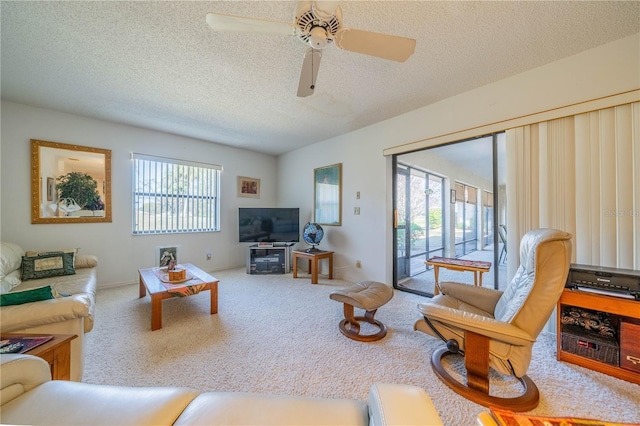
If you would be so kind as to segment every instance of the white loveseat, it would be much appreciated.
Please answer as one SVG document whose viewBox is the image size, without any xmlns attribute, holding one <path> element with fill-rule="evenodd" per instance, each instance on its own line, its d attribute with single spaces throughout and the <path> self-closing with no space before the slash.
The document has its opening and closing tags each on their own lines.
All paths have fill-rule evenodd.
<svg viewBox="0 0 640 426">
<path fill-rule="evenodd" d="M 234 392 L 200 392 L 186 387 L 135 387 L 113 386 L 50 380 L 50 372 L 47 363 L 36 357 L 25 355 L 1 355 L 0 380 L 0 415 L 2 423 L 15 424 L 62 425 L 306 425 L 443 425 L 430 398 L 423 389 L 409 385 L 375 384 L 371 387 L 368 402 L 344 399 L 330 399 Z"/>
<path fill-rule="evenodd" d="M 71 380 L 80 381 L 83 374 L 85 334 L 92 330 L 93 324 L 97 283 L 97 257 L 90 255 L 73 254 L 74 273 L 70 275 L 55 276 L 21 281 L 22 258 L 25 254 L 36 255 L 43 253 L 25 253 L 23 249 L 14 243 L 2 242 L 0 255 L 2 262 L 0 273 L 2 281 L 2 297 L 49 286 L 51 287 L 54 298 L 0 307 L 0 333 L 59 334 L 74 334 L 78 336 L 71 341 Z"/>
</svg>

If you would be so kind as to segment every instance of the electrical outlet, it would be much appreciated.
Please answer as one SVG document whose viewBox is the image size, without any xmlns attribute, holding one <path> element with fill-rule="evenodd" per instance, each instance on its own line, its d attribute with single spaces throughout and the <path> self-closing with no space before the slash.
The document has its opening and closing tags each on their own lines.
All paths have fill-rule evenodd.
<svg viewBox="0 0 640 426">
<path fill-rule="evenodd" d="M 211 260 L 211 251 L 209 250 L 206 255 L 207 260 Z"/>
<path fill-rule="evenodd" d="M 360 260 L 356 260 L 356 266 L 357 268 L 361 268 L 361 262 Z"/>
</svg>

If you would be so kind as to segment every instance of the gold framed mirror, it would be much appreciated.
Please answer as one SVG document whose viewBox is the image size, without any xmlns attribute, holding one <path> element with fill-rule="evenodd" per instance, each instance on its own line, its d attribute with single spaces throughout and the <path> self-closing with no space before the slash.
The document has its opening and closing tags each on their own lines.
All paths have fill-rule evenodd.
<svg viewBox="0 0 640 426">
<path fill-rule="evenodd" d="M 111 150 L 31 139 L 31 224 L 112 222 L 111 200 Z"/>
<path fill-rule="evenodd" d="M 318 224 L 325 225 L 341 226 L 341 214 L 342 210 L 341 206 L 342 192 L 341 180 L 342 170 L 342 163 L 314 169 L 314 222 Z"/>
</svg>

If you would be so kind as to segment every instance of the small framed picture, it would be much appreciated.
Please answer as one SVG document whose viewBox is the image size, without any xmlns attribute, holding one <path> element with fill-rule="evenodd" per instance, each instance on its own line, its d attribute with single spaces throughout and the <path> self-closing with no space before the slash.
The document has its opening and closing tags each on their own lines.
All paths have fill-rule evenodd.
<svg viewBox="0 0 640 426">
<path fill-rule="evenodd" d="M 238 178 L 238 197 L 260 198 L 260 179 L 253 178 L 240 176 Z"/>
<path fill-rule="evenodd" d="M 178 253 L 179 245 L 174 245 L 172 246 L 156 246 L 156 255 L 157 263 L 158 267 L 167 267 L 172 260 L 175 265 L 179 263 Z"/>
<path fill-rule="evenodd" d="M 53 177 L 47 177 L 47 201 L 54 201 L 55 187 L 55 181 Z"/>
</svg>

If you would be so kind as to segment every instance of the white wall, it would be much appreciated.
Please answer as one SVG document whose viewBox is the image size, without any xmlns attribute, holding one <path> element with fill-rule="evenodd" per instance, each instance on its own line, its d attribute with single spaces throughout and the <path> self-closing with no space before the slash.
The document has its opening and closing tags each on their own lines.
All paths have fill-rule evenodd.
<svg viewBox="0 0 640 426">
<path fill-rule="evenodd" d="M 277 161 L 275 157 L 188 138 L 3 101 L 1 105 L 1 197 L 0 236 L 3 240 L 15 242 L 26 249 L 43 250 L 72 247 L 81 247 L 81 253 L 94 254 L 99 258 L 99 286 L 104 287 L 137 281 L 137 269 L 156 265 L 155 250 L 158 245 L 180 245 L 179 261 L 192 263 L 207 271 L 214 271 L 244 265 L 246 244 L 238 243 L 237 207 L 260 206 L 273 207 L 277 198 L 276 178 L 277 174 Z M 223 165 L 221 195 L 221 232 L 172 235 L 132 236 L 131 152 L 136 152 Z M 30 138 L 102 148 L 112 150 L 112 223 L 60 224 L 30 224 Z M 237 176 L 247 176 L 261 179 L 261 199 L 237 198 Z M 206 252 L 211 249 L 212 259 L 206 260 Z"/>
<path fill-rule="evenodd" d="M 326 235 L 320 247 L 336 251 L 335 259 L 336 275 L 348 280 L 370 279 L 392 283 L 392 262 L 391 159 L 383 156 L 384 149 L 489 124 L 640 88 L 640 33 L 462 94 L 365 128 L 324 141 L 280 156 L 278 183 L 282 203 L 300 205 L 310 219 L 313 206 L 313 168 L 341 162 L 343 166 L 343 221 L 340 227 L 324 227 Z M 354 205 L 362 208 L 359 216 L 352 215 Z M 362 260 L 362 269 L 355 269 L 355 260 Z M 361 191 L 361 200 L 355 200 L 355 191 Z"/>
<path fill-rule="evenodd" d="M 313 168 L 338 163 L 343 163 L 343 219 L 340 227 L 324 226 L 326 236 L 319 248 L 335 250 L 335 276 L 351 281 L 366 279 L 391 282 L 392 264 L 391 159 L 382 155 L 384 149 L 521 116 L 640 88 L 640 33 L 609 44 L 444 100 L 392 119 L 285 154 L 278 158 L 177 136 L 2 101 L 1 181 L 0 238 L 10 240 L 30 249 L 48 249 L 78 246 L 85 252 L 100 256 L 99 279 L 101 286 L 136 281 L 138 268 L 153 265 L 155 245 L 181 244 L 181 257 L 209 271 L 244 265 L 245 246 L 237 243 L 237 206 L 300 206 L 302 224 L 312 219 L 313 199 Z M 131 232 L 131 175 L 129 155 L 131 151 L 179 158 L 204 160 L 223 165 L 222 210 L 222 232 L 216 233 L 132 237 Z M 30 189 L 29 142 L 31 138 L 112 149 L 113 222 L 93 224 L 30 225 Z M 262 195 L 259 200 L 236 197 L 236 179 L 238 175 L 260 178 Z M 207 262 L 205 256 L 207 248 L 212 248 L 213 259 Z M 361 215 L 352 215 L 355 206 L 360 207 Z M 355 260 L 362 260 L 362 269 L 355 268 Z M 357 190 L 362 195 L 358 201 L 355 197 Z"/>
</svg>

